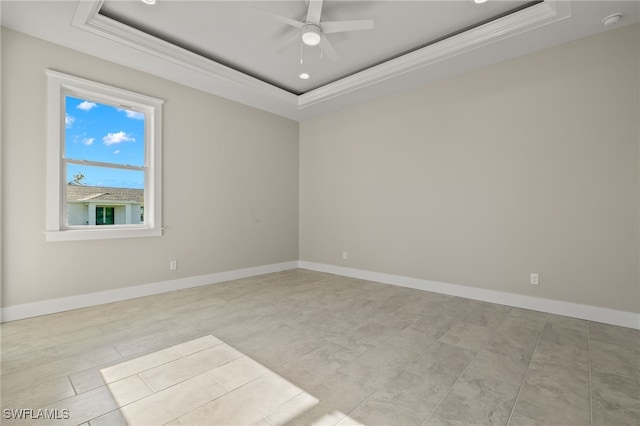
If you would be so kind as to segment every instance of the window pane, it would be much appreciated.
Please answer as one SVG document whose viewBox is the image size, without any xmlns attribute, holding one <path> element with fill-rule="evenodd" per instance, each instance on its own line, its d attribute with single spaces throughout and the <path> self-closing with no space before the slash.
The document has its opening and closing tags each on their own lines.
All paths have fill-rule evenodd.
<svg viewBox="0 0 640 426">
<path fill-rule="evenodd" d="M 67 216 L 66 220 L 67 226 L 142 224 L 144 207 L 144 172 L 112 168 L 67 164 L 66 200 Z"/>
<path fill-rule="evenodd" d="M 138 166 L 144 166 L 145 120 L 144 114 L 70 96 L 65 96 L 65 157 L 68 158 Z"/>
<path fill-rule="evenodd" d="M 122 169 L 106 167 L 90 166 L 74 164 L 67 164 L 67 174 L 66 181 L 68 185 L 87 186 L 113 187 L 118 188 L 133 188 L 144 189 L 144 171 Z"/>
</svg>

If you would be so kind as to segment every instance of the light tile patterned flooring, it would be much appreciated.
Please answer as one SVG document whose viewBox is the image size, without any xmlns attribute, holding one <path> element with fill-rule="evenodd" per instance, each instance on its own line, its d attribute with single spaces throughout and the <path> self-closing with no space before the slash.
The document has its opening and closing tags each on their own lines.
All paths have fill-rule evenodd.
<svg viewBox="0 0 640 426">
<path fill-rule="evenodd" d="M 293 270 L 3 324 L 1 374 L 2 424 L 105 425 L 135 424 L 150 425 L 308 425 L 436 425 L 440 424 L 551 425 L 640 425 L 640 331 L 476 301 L 303 270 Z M 7 419 L 7 409 L 69 410 L 69 419 L 43 421 Z"/>
</svg>

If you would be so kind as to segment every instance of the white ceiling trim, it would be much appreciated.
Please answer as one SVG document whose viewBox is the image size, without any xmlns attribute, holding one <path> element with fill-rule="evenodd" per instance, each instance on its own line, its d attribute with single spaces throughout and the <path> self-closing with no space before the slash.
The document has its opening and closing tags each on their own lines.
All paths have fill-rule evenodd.
<svg viewBox="0 0 640 426">
<path fill-rule="evenodd" d="M 362 88 L 379 83 L 390 78 L 421 69 L 450 58 L 527 31 L 571 17 L 570 2 L 552 0 L 547 0 L 542 3 L 529 7 L 441 41 L 347 77 L 304 94 L 300 95 L 298 104 L 301 109 Z"/>
<path fill-rule="evenodd" d="M 82 29 L 165 60 L 172 62 L 183 67 L 203 73 L 215 79 L 226 83 L 230 83 L 263 95 L 277 98 L 291 104 L 297 104 L 297 96 L 291 93 L 221 64 L 153 36 L 112 19 L 98 14 L 104 0 L 90 0 L 88 1 L 79 1 L 71 25 L 77 28 Z"/>
<path fill-rule="evenodd" d="M 178 65 L 204 74 L 220 83 L 232 84 L 261 96 L 279 100 L 299 111 L 303 109 L 410 72 L 415 71 L 464 53 L 567 18 L 571 16 L 570 3 L 566 1 L 548 0 L 490 22 L 486 24 L 399 57 L 298 96 L 234 69 L 213 61 L 112 19 L 98 14 L 104 0 L 79 1 L 71 25 Z"/>
</svg>

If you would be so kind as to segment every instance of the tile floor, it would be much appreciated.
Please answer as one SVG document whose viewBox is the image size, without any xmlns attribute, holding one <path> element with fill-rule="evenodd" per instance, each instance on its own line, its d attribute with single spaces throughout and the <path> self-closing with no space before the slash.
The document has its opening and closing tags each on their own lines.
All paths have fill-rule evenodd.
<svg viewBox="0 0 640 426">
<path fill-rule="evenodd" d="M 2 424 L 103 425 L 260 425 L 435 425 L 439 424 L 554 425 L 640 425 L 640 331 L 304 270 L 294 270 L 2 324 L 1 396 Z M 33 417 L 57 415 L 60 420 L 9 419 L 20 414 Z"/>
</svg>

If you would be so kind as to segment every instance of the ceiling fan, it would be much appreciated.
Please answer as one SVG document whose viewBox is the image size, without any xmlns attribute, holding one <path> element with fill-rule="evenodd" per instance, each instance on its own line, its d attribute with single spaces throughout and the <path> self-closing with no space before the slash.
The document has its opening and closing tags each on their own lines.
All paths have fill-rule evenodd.
<svg viewBox="0 0 640 426">
<path fill-rule="evenodd" d="M 306 17 L 304 21 L 300 21 L 289 18 L 267 11 L 260 9 L 255 9 L 271 18 L 291 26 L 297 28 L 294 34 L 283 43 L 275 52 L 280 53 L 297 40 L 301 39 L 304 44 L 311 46 L 315 46 L 319 44 L 322 52 L 334 61 L 338 59 L 338 54 L 325 35 L 325 34 L 373 29 L 373 20 L 367 20 L 327 21 L 321 21 L 321 15 L 324 0 L 308 0 L 308 9 Z"/>
</svg>

